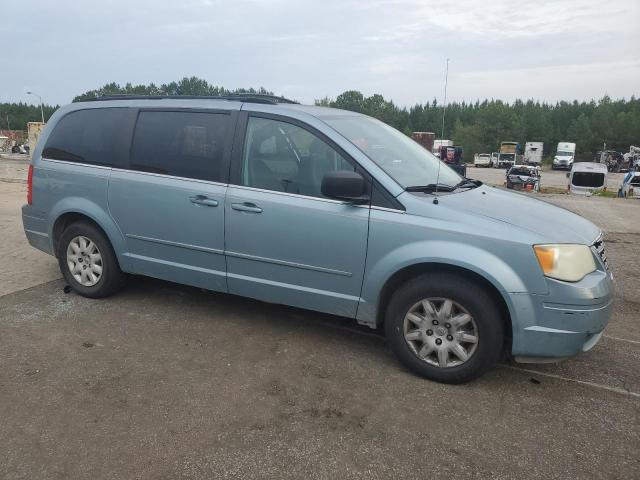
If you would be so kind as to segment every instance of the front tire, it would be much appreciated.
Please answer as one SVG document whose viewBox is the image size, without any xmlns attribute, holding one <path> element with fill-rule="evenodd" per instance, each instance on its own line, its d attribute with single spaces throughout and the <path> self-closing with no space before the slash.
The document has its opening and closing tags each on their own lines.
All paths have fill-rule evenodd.
<svg viewBox="0 0 640 480">
<path fill-rule="evenodd" d="M 484 288 L 462 276 L 448 273 L 422 275 L 410 280 L 394 293 L 387 308 L 385 319 L 385 333 L 392 350 L 402 363 L 416 374 L 435 381 L 455 384 L 467 382 L 479 377 L 494 365 L 502 354 L 504 334 L 500 311 L 494 301 Z"/>
<path fill-rule="evenodd" d="M 125 277 L 119 266 L 115 253 L 106 235 L 96 226 L 88 222 L 80 222 L 69 225 L 62 234 L 58 243 L 57 256 L 61 271 L 66 281 L 79 295 L 91 298 L 102 298 L 112 295 L 122 288 L 125 281 Z"/>
</svg>

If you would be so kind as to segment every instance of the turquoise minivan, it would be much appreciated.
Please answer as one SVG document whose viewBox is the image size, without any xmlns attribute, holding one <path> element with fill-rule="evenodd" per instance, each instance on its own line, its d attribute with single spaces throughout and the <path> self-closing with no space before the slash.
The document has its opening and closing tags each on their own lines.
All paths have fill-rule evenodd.
<svg viewBox="0 0 640 480">
<path fill-rule="evenodd" d="M 123 287 L 128 274 L 144 275 L 212 290 L 348 317 L 372 328 L 384 329 L 390 346 L 402 363 L 419 375 L 441 382 L 460 383 L 480 376 L 505 354 L 521 362 L 547 362 L 569 357 L 593 347 L 599 340 L 612 312 L 613 278 L 607 266 L 602 232 L 587 220 L 549 204 L 463 178 L 405 135 L 377 120 L 357 113 L 315 106 L 305 106 L 269 96 L 236 96 L 211 98 L 115 96 L 69 105 L 58 110 L 48 123 L 33 154 L 28 179 L 28 203 L 22 208 L 26 236 L 33 246 L 57 257 L 64 278 L 78 294 L 95 299 L 113 294 Z"/>
</svg>

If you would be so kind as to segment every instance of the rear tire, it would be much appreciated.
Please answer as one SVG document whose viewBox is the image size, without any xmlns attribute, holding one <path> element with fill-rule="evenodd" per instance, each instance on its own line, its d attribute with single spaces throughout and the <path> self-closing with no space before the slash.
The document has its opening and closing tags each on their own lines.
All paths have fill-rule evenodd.
<svg viewBox="0 0 640 480">
<path fill-rule="evenodd" d="M 121 270 L 110 242 L 104 233 L 96 226 L 88 222 L 80 221 L 69 225 L 62 234 L 58 242 L 57 257 L 62 274 L 67 282 L 79 295 L 91 298 L 103 298 L 114 294 L 124 286 L 125 276 Z"/>
<path fill-rule="evenodd" d="M 401 362 L 414 373 L 434 381 L 455 384 L 468 382 L 482 375 L 497 362 L 503 351 L 504 332 L 500 311 L 495 302 L 482 286 L 459 275 L 448 273 L 422 275 L 408 281 L 393 294 L 385 314 L 385 333 L 392 350 Z"/>
</svg>

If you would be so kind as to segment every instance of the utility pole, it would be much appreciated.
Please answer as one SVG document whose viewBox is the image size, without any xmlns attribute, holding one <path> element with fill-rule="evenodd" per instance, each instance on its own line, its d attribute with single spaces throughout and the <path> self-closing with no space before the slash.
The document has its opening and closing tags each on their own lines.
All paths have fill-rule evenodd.
<svg viewBox="0 0 640 480">
<path fill-rule="evenodd" d="M 44 122 L 43 106 L 42 97 L 36 93 L 31 91 L 28 91 L 25 93 L 38 97 L 40 102 L 41 116 L 42 122 L 44 125 L 45 121 Z"/>
</svg>

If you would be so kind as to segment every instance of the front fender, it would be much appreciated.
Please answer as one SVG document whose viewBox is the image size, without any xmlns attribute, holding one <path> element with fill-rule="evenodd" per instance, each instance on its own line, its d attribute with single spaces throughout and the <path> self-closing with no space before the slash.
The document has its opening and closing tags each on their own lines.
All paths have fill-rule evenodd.
<svg viewBox="0 0 640 480">
<path fill-rule="evenodd" d="M 52 250 L 55 254 L 53 242 L 53 229 L 56 221 L 63 215 L 69 213 L 75 213 L 85 215 L 102 228 L 110 241 L 122 270 L 129 271 L 129 264 L 127 259 L 122 253 L 126 252 L 126 245 L 125 238 L 113 220 L 107 212 L 96 203 L 88 199 L 81 197 L 65 197 L 53 205 L 49 214 L 49 236 Z"/>
<path fill-rule="evenodd" d="M 372 326 L 376 325 L 380 297 L 385 283 L 396 273 L 407 267 L 422 264 L 443 264 L 463 268 L 481 276 L 489 282 L 499 291 L 511 311 L 513 307 L 509 293 L 530 292 L 531 288 L 527 286 L 527 282 L 507 263 L 495 254 L 488 251 L 466 243 L 450 241 L 432 241 L 426 240 L 407 244 L 390 251 L 367 267 L 362 291 L 361 300 L 357 313 L 358 322 Z"/>
</svg>

